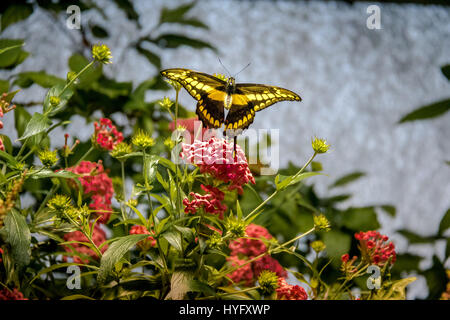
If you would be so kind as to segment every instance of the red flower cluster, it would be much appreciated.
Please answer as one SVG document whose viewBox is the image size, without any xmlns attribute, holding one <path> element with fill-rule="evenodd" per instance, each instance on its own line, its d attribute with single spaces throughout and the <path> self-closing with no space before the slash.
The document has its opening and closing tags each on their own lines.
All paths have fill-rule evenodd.
<svg viewBox="0 0 450 320">
<path fill-rule="evenodd" d="M 390 263 L 392 264 L 396 261 L 396 257 L 395 246 L 392 242 L 387 242 L 389 238 L 387 236 L 383 235 L 376 231 L 368 231 L 366 232 L 360 232 L 355 234 L 355 239 L 359 241 L 360 245 L 359 248 L 363 256 L 372 263 L 377 265 L 382 266 L 390 259 Z"/>
<path fill-rule="evenodd" d="M 92 200 L 89 206 L 92 210 L 99 210 L 94 213 L 101 216 L 97 222 L 103 223 L 107 223 L 112 212 L 111 202 L 114 191 L 112 181 L 105 171 L 101 161 L 97 163 L 87 161 L 83 161 L 75 167 L 65 169 L 67 170 L 82 175 L 78 178 L 82 185 L 83 186 L 84 194 L 89 196 Z"/>
<path fill-rule="evenodd" d="M 190 202 L 188 198 L 183 199 L 183 204 L 185 207 L 184 211 L 187 213 L 193 214 L 197 213 L 197 210 L 201 208 L 207 213 L 214 214 L 218 215 L 220 219 L 223 219 L 223 215 L 228 207 L 221 203 L 224 199 L 224 192 L 223 192 L 217 188 L 210 186 L 204 186 L 202 183 L 201 188 L 205 191 L 206 195 L 199 195 L 201 194 L 190 192 L 189 196 L 194 199 Z"/>
<path fill-rule="evenodd" d="M 257 239 L 240 238 L 230 243 L 229 247 L 231 251 L 230 256 L 228 259 L 233 266 L 241 265 L 250 259 L 254 258 L 267 251 L 265 244 L 260 239 L 264 238 L 269 240 L 273 237 L 265 227 L 253 224 L 249 224 L 246 229 L 246 233 L 248 237 Z M 280 277 L 287 278 L 287 273 L 279 263 L 279 262 L 267 254 L 243 267 L 236 270 L 227 276 L 235 282 L 244 281 L 247 286 L 254 284 L 255 280 L 263 270 L 269 270 L 275 272 Z"/>
<path fill-rule="evenodd" d="M 97 223 L 93 229 L 92 239 L 96 246 L 98 247 L 106 241 L 106 234 Z M 83 254 L 88 255 L 95 259 L 99 258 L 95 252 L 90 248 L 80 243 L 71 243 L 70 246 L 77 252 Z M 64 240 L 68 241 L 89 242 L 85 235 L 80 231 L 74 231 L 64 235 Z M 84 260 L 74 255 L 73 259 L 75 263 L 88 263 L 87 259 Z M 100 250 L 102 253 L 105 252 L 109 245 L 105 244 Z M 68 246 L 64 246 L 65 252 L 72 252 L 72 249 Z M 67 257 L 65 255 L 64 260 L 67 261 Z"/>
<path fill-rule="evenodd" d="M 112 124 L 112 120 L 105 118 L 100 118 L 100 125 L 98 122 L 94 122 L 95 131 L 93 137 L 93 142 L 101 148 L 108 150 L 112 150 L 116 144 L 121 143 L 124 139 L 123 134 L 117 130 L 116 126 Z"/>
<path fill-rule="evenodd" d="M 21 292 L 16 288 L 15 288 L 12 290 L 11 290 L 7 288 L 2 288 L 4 289 L 0 289 L 0 301 L 11 300 L 28 300 L 26 297 L 25 299 L 22 292 Z"/>
<path fill-rule="evenodd" d="M 306 291 L 301 287 L 297 285 L 289 285 L 284 278 L 279 278 L 278 281 L 278 288 L 276 289 L 277 295 L 277 299 L 280 300 L 307 300 L 308 298 Z"/>
<path fill-rule="evenodd" d="M 141 250 L 146 251 L 150 249 L 151 248 L 156 246 L 156 241 L 154 237 L 150 236 L 149 237 L 137 243 L 137 245 Z M 140 225 L 136 225 L 131 228 L 129 233 L 132 234 L 151 234 L 146 227 Z"/>
<path fill-rule="evenodd" d="M 182 144 L 181 158 L 189 163 L 197 165 L 202 173 L 208 173 L 214 178 L 222 181 L 225 183 L 230 183 L 229 190 L 237 189 L 241 195 L 243 191 L 242 186 L 250 182 L 255 183 L 254 177 L 252 175 L 246 159 L 245 154 L 238 144 L 236 147 L 236 157 L 234 157 L 234 143 L 227 142 L 226 140 L 214 137 L 207 141 L 201 141 L 197 140 L 192 144 Z"/>
</svg>

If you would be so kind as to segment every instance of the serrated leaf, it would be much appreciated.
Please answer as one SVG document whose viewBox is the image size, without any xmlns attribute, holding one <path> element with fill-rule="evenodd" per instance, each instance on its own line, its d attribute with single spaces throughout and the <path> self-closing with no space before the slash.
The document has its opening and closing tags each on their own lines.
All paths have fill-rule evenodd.
<svg viewBox="0 0 450 320">
<path fill-rule="evenodd" d="M 119 238 L 110 244 L 109 248 L 106 250 L 101 259 L 100 266 L 97 279 L 101 284 L 105 281 L 117 262 L 137 243 L 142 240 L 149 236 L 145 234 L 133 234 L 135 235 L 130 235 Z"/>
<path fill-rule="evenodd" d="M 20 214 L 16 209 L 11 209 L 4 219 L 4 228 L 2 231 L 5 235 L 5 239 L 6 243 L 10 244 L 12 251 L 12 255 L 15 263 L 16 263 L 20 266 L 25 266 L 29 264 L 30 260 L 30 252 L 31 236 L 29 228 L 27 223 L 25 217 Z"/>
<path fill-rule="evenodd" d="M 360 178 L 366 175 L 365 174 L 364 172 L 354 172 L 349 174 L 348 174 L 336 180 L 333 184 L 329 186 L 329 189 L 336 187 L 345 185 L 359 179 Z"/>
<path fill-rule="evenodd" d="M 51 123 L 48 117 L 42 114 L 36 112 L 32 116 L 25 129 L 25 131 L 21 137 L 17 140 L 23 140 L 25 139 L 46 131 L 50 126 Z"/>
<path fill-rule="evenodd" d="M 420 120 L 434 118 L 442 115 L 450 110 L 450 98 L 445 100 L 439 101 L 419 108 L 407 114 L 400 119 L 399 123 L 402 123 L 410 121 Z"/>
</svg>

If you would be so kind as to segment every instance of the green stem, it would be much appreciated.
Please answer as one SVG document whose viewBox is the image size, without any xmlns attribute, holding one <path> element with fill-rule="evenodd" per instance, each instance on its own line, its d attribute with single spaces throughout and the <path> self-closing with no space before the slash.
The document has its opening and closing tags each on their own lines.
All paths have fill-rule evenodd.
<svg viewBox="0 0 450 320">
<path fill-rule="evenodd" d="M 127 218 L 125 210 L 126 212 L 125 204 L 127 200 L 126 195 L 126 190 L 125 171 L 125 161 L 120 161 L 121 165 L 121 170 L 122 184 L 123 200 L 121 204 L 121 208 L 122 218 L 124 222 L 125 222 Z M 128 227 L 126 223 L 124 224 L 125 234 L 128 234 Z"/>
<path fill-rule="evenodd" d="M 79 71 L 75 77 L 74 77 L 67 83 L 59 94 L 58 97 L 62 97 L 61 96 L 67 88 L 75 82 L 89 67 L 93 65 L 94 61 L 92 61 L 86 65 L 83 69 Z"/>
<path fill-rule="evenodd" d="M 92 145 L 87 152 L 76 162 L 74 166 L 76 166 L 88 156 L 95 148 Z"/>
<path fill-rule="evenodd" d="M 53 195 L 59 187 L 58 185 L 53 185 L 49 192 L 46 195 L 44 199 L 41 203 L 35 215 L 36 215 L 44 208 L 48 201 Z"/>
</svg>

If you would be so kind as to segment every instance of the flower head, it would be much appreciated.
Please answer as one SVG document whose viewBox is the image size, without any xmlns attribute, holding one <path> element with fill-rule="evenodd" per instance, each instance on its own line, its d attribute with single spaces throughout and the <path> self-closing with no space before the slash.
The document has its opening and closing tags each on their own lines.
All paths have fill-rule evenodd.
<svg viewBox="0 0 450 320">
<path fill-rule="evenodd" d="M 59 105 L 61 100 L 60 97 L 56 96 L 51 96 L 50 99 L 50 105 L 53 107 L 55 107 Z"/>
<path fill-rule="evenodd" d="M 138 130 L 138 131 L 132 138 L 132 144 L 139 148 L 144 149 L 146 149 L 155 145 L 155 140 L 148 134 L 142 130 Z"/>
<path fill-rule="evenodd" d="M 269 295 L 277 289 L 278 285 L 278 277 L 275 272 L 270 271 L 268 270 L 264 270 L 259 274 L 258 278 L 258 282 L 260 286 L 260 289 L 264 295 Z"/>
<path fill-rule="evenodd" d="M 266 241 L 272 239 L 273 237 L 266 228 L 255 224 L 250 224 L 246 227 L 245 232 L 247 237 L 238 239 L 234 241 L 230 242 L 229 247 L 231 251 L 230 255 L 243 255 L 249 257 L 255 257 L 267 251 L 267 248 L 264 242 L 258 239 L 261 239 Z"/>
<path fill-rule="evenodd" d="M 46 167 L 50 167 L 54 166 L 57 162 L 58 160 L 57 151 L 51 151 L 47 149 L 48 150 L 43 150 L 38 153 L 38 156 L 42 164 Z"/>
<path fill-rule="evenodd" d="M 326 232 L 330 230 L 330 224 L 327 218 L 322 214 L 318 215 L 314 215 L 314 217 L 313 217 L 315 229 L 318 231 L 324 231 Z"/>
<path fill-rule="evenodd" d="M 192 144 L 182 144 L 181 158 L 189 163 L 197 165 L 202 173 L 206 173 L 212 176 L 212 177 L 225 183 L 229 183 L 229 190 L 237 189 L 240 194 L 244 193 L 242 186 L 250 182 L 254 184 L 255 180 L 250 170 L 244 153 L 240 146 L 236 144 L 236 153 L 235 157 L 233 156 L 234 144 L 226 141 L 226 140 L 213 137 L 208 141 L 201 141 L 197 140 Z"/>
<path fill-rule="evenodd" d="M 65 195 L 56 195 L 48 201 L 47 206 L 52 210 L 58 212 L 62 212 L 71 206 L 72 206 L 70 197 Z"/>
<path fill-rule="evenodd" d="M 366 232 L 360 232 L 355 234 L 355 239 L 359 241 L 359 248 L 362 254 L 363 258 L 371 263 L 379 266 L 383 266 L 387 263 L 394 264 L 396 260 L 396 255 L 395 246 L 392 242 L 388 242 L 389 237 L 382 235 L 376 231 L 368 231 Z"/>
<path fill-rule="evenodd" d="M 123 134 L 117 130 L 116 126 L 112 124 L 112 120 L 105 118 L 101 118 L 99 123 L 94 121 L 94 126 L 95 130 L 92 138 L 92 142 L 97 146 L 102 149 L 109 150 L 109 151 L 113 150 L 114 146 L 118 144 L 124 140 Z"/>
<path fill-rule="evenodd" d="M 184 208 L 185 213 L 195 214 L 200 209 L 204 210 L 204 212 L 218 215 L 220 219 L 223 219 L 223 215 L 228 207 L 221 202 L 224 200 L 224 193 L 217 188 L 210 186 L 201 185 L 201 188 L 205 191 L 205 195 L 201 195 L 197 193 L 192 192 L 188 195 L 193 199 L 190 202 L 188 198 L 183 199 Z"/>
<path fill-rule="evenodd" d="M 247 261 L 236 256 L 231 256 L 227 257 L 227 259 L 228 263 L 229 262 L 232 267 L 239 267 L 231 273 L 227 275 L 234 283 L 238 283 L 243 282 L 247 286 L 251 286 L 254 282 L 255 281 L 252 269 L 250 263 L 247 263 Z"/>
<path fill-rule="evenodd" d="M 324 242 L 319 240 L 318 240 L 311 242 L 311 248 L 317 253 L 321 252 L 321 251 L 325 250 L 326 246 Z"/>
<path fill-rule="evenodd" d="M 110 50 L 108 46 L 104 44 L 97 44 L 99 45 L 94 45 L 92 48 L 92 57 L 97 61 L 103 64 L 108 64 L 112 63 L 111 58 L 112 60 L 112 55 Z"/>
<path fill-rule="evenodd" d="M 158 102 L 159 104 L 163 109 L 170 110 L 170 109 L 174 103 L 167 97 L 164 97 L 163 100 L 162 100 Z"/>
<path fill-rule="evenodd" d="M 307 300 L 308 298 L 306 291 L 301 287 L 297 285 L 289 285 L 284 278 L 279 278 L 278 281 L 278 288 L 276 289 L 277 295 L 277 299 L 280 300 Z"/>
<path fill-rule="evenodd" d="M 5 147 L 3 143 L 3 141 L 0 135 L 0 149 L 1 151 L 5 151 Z"/>
<path fill-rule="evenodd" d="M 313 150 L 317 153 L 326 153 L 328 150 L 330 146 L 331 145 L 328 145 L 326 140 L 324 139 L 318 138 L 316 137 L 312 139 L 312 146 Z"/>
<path fill-rule="evenodd" d="M 69 134 L 67 133 L 64 135 L 65 139 L 65 143 L 63 147 L 62 148 L 62 155 L 65 159 L 66 158 L 72 154 L 75 148 L 80 142 L 79 140 L 76 140 L 74 144 L 70 147 L 68 146 L 68 142 Z"/>
<path fill-rule="evenodd" d="M 110 154 L 113 158 L 120 159 L 120 158 L 132 153 L 133 152 L 132 148 L 128 143 L 124 142 L 121 142 L 114 145 L 113 149 L 110 153 Z"/>
<path fill-rule="evenodd" d="M 12 289 L 12 290 L 6 287 L 0 289 L 0 301 L 11 300 L 28 300 L 26 297 L 25 299 L 22 292 L 21 292 L 16 288 Z"/>
</svg>

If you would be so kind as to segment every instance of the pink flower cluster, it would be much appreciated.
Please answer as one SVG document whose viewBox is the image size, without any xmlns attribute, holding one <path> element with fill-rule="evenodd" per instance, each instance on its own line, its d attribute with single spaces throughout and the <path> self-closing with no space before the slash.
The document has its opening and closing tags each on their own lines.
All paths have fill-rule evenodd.
<svg viewBox="0 0 450 320">
<path fill-rule="evenodd" d="M 192 144 L 182 144 L 181 158 L 189 163 L 197 165 L 202 173 L 210 174 L 212 177 L 225 183 L 229 183 L 229 190 L 237 189 L 241 195 L 243 192 L 242 186 L 250 182 L 254 184 L 255 180 L 250 170 L 244 153 L 240 146 L 236 144 L 236 154 L 234 157 L 234 143 L 214 137 L 207 141 L 201 141 L 197 140 Z"/>
<path fill-rule="evenodd" d="M 92 239 L 96 246 L 98 247 L 106 241 L 106 236 L 105 232 L 101 229 L 100 225 L 96 224 L 93 230 Z M 80 243 L 71 243 L 70 245 L 76 252 L 87 255 L 95 259 L 99 258 L 94 250 Z M 68 241 L 89 242 L 85 235 L 80 231 L 74 231 L 64 235 L 64 240 Z M 82 259 L 78 256 L 74 256 L 73 259 L 75 263 L 88 263 L 88 259 Z M 100 250 L 102 253 L 106 251 L 109 245 L 105 244 Z M 72 252 L 72 249 L 68 246 L 64 246 L 65 252 Z M 64 260 L 67 261 L 67 257 L 65 255 Z"/>
<path fill-rule="evenodd" d="M 107 223 L 112 212 L 111 202 L 114 191 L 112 181 L 105 171 L 101 161 L 97 163 L 88 161 L 83 161 L 75 167 L 65 169 L 67 170 L 82 175 L 78 178 L 82 185 L 83 186 L 84 194 L 89 196 L 93 200 L 88 206 L 93 210 L 99 210 L 94 213 L 100 216 L 98 222 L 103 223 Z"/>
<path fill-rule="evenodd" d="M 307 300 L 308 298 L 306 291 L 301 287 L 297 285 L 292 285 L 288 284 L 284 278 L 279 278 L 278 281 L 278 288 L 276 289 L 277 295 L 277 299 L 280 300 Z"/>
<path fill-rule="evenodd" d="M 192 198 L 191 202 L 187 197 L 183 201 L 184 208 L 185 213 L 195 214 L 199 209 L 203 209 L 207 213 L 214 214 L 218 215 L 221 220 L 228 206 L 222 204 L 225 195 L 222 191 L 217 188 L 210 186 L 204 186 L 202 183 L 201 188 L 205 191 L 206 195 L 201 195 L 197 193 L 192 192 L 188 195 Z"/>
<path fill-rule="evenodd" d="M 137 243 L 137 245 L 141 250 L 146 251 L 150 249 L 151 248 L 156 246 L 156 241 L 154 237 L 150 236 L 149 237 Z M 151 234 L 146 227 L 140 225 L 136 225 L 131 228 L 129 233 L 132 234 Z"/>
<path fill-rule="evenodd" d="M 111 120 L 107 118 L 101 118 L 99 123 L 94 121 L 95 133 L 94 131 L 93 141 L 98 147 L 108 150 L 112 150 L 116 144 L 121 143 L 124 139 L 123 134 L 117 130 L 116 126 L 112 124 Z"/>
<path fill-rule="evenodd" d="M 366 232 L 360 232 L 355 234 L 355 239 L 359 241 L 359 248 L 363 256 L 374 264 L 382 266 L 390 259 L 390 263 L 393 264 L 395 263 L 396 259 L 395 245 L 391 242 L 387 242 L 389 238 L 387 236 L 383 235 L 376 231 L 368 231 Z"/>
<path fill-rule="evenodd" d="M 15 288 L 11 290 L 7 288 L 3 288 L 1 289 L 0 290 L 0 301 L 11 300 L 28 300 L 26 297 L 25 299 L 22 292 L 21 292 L 16 288 Z"/>
<path fill-rule="evenodd" d="M 267 248 L 263 241 L 259 240 L 264 238 L 268 240 L 273 238 L 265 227 L 253 224 L 249 224 L 246 229 L 246 235 L 250 238 L 255 238 L 257 239 L 240 238 L 228 244 L 231 251 L 230 256 L 227 260 L 231 263 L 232 266 L 239 266 L 244 264 L 249 260 L 267 252 Z M 268 255 L 265 255 L 260 258 L 247 264 L 227 276 L 234 282 L 244 282 L 248 287 L 255 283 L 256 279 L 263 270 L 269 270 L 275 272 L 278 276 L 284 278 L 288 276 L 286 272 L 277 260 Z"/>
</svg>

